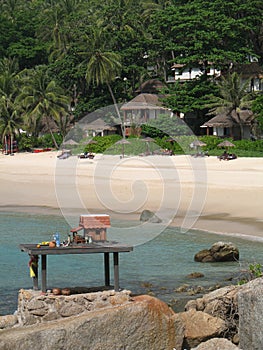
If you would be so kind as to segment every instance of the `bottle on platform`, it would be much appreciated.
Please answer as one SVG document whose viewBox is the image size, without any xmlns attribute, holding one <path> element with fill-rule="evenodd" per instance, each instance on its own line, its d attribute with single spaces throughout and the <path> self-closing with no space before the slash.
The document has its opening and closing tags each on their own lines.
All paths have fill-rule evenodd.
<svg viewBox="0 0 263 350">
<path fill-rule="evenodd" d="M 60 236 L 58 232 L 56 232 L 54 236 L 54 239 L 56 243 L 56 247 L 60 247 Z"/>
</svg>

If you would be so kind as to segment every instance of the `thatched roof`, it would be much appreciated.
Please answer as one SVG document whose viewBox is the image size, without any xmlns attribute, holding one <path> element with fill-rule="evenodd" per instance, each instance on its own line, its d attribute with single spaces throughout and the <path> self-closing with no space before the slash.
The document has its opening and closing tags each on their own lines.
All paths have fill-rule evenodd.
<svg viewBox="0 0 263 350">
<path fill-rule="evenodd" d="M 156 110 L 165 109 L 162 105 L 161 101 L 159 100 L 159 96 L 155 94 L 146 94 L 142 93 L 144 94 L 140 94 L 130 101 L 124 104 L 120 109 L 123 110 L 145 110 L 143 109 L 152 110 Z"/>
<path fill-rule="evenodd" d="M 139 88 L 135 91 L 141 93 L 146 93 L 155 94 L 159 92 L 165 86 L 160 80 L 154 79 L 150 79 L 141 84 Z"/>
<path fill-rule="evenodd" d="M 204 123 L 201 127 L 225 127 L 230 128 L 234 126 L 239 124 L 238 116 L 237 115 L 235 111 L 231 111 L 233 112 L 230 114 L 220 114 L 214 117 L 208 121 Z M 252 111 L 248 110 L 241 110 L 239 113 L 242 124 L 247 125 L 251 125 L 252 121 L 254 120 L 254 116 Z"/>
<path fill-rule="evenodd" d="M 263 78 L 263 70 L 259 64 L 257 63 L 259 62 L 250 62 L 252 63 L 244 64 L 234 65 L 233 70 L 244 77 L 248 78 L 253 77 L 257 77 L 261 79 Z"/>
<path fill-rule="evenodd" d="M 89 123 L 85 123 L 84 129 L 89 130 L 116 130 L 116 128 L 115 127 L 104 122 L 101 118 L 98 118 Z"/>
</svg>

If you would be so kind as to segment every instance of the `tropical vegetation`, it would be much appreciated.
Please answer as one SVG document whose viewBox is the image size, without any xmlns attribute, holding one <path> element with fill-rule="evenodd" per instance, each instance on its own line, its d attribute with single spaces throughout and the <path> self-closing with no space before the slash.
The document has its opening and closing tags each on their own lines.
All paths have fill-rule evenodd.
<svg viewBox="0 0 263 350">
<path fill-rule="evenodd" d="M 235 0 L 228 2 L 221 0 L 193 0 L 189 1 L 175 0 L 106 0 L 102 2 L 95 0 L 11 0 L 0 0 L 0 131 L 2 146 L 6 137 L 19 139 L 19 143 L 28 148 L 36 146 L 38 142 L 43 144 L 43 135 L 48 133 L 52 147 L 58 147 L 68 130 L 70 124 L 78 121 L 85 115 L 108 105 L 122 103 L 131 99 L 142 82 L 154 77 L 166 83 L 168 76 L 173 75 L 172 68 L 173 63 L 180 63 L 190 68 L 198 67 L 204 72 L 201 77 L 185 84 L 175 83 L 166 84 L 164 104 L 174 112 L 191 113 L 194 117 L 189 125 L 195 133 L 200 133 L 200 125 L 209 118 L 208 111 L 224 108 L 238 110 L 244 106 L 249 106 L 257 116 L 259 128 L 263 128 L 263 105 L 262 95 L 248 94 L 245 85 L 240 85 L 240 77 L 230 74 L 232 65 L 248 63 L 253 58 L 262 68 L 263 62 L 262 16 L 263 12 L 263 3 L 259 0 Z M 218 69 L 226 73 L 225 78 L 217 85 L 207 74 L 212 63 Z M 146 127 L 149 137 L 160 125 Z M 166 137 L 165 133 L 161 135 L 154 135 L 162 139 Z M 162 129 L 168 128 L 160 120 Z M 234 95 L 233 90 L 229 84 L 234 84 Z"/>
</svg>

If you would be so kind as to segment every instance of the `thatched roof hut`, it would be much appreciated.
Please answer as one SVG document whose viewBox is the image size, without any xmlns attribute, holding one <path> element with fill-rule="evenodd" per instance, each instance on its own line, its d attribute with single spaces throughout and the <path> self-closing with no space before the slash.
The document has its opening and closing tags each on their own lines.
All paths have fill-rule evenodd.
<svg viewBox="0 0 263 350">
<path fill-rule="evenodd" d="M 238 113 L 234 110 L 230 113 L 219 114 L 214 117 L 206 122 L 200 127 L 207 128 L 207 134 L 209 134 L 209 128 L 213 128 L 213 135 L 220 136 L 229 136 L 233 137 L 237 139 L 240 138 L 239 131 L 240 125 L 241 123 L 243 127 L 245 132 L 245 138 L 250 138 L 251 127 L 255 118 L 253 112 L 247 109 L 246 110 L 242 110 Z"/>
<path fill-rule="evenodd" d="M 144 109 L 151 110 L 157 110 L 164 109 L 166 108 L 162 107 L 162 103 L 159 98 L 161 97 L 159 95 L 146 93 L 141 93 L 134 98 L 130 101 L 124 104 L 120 109 L 123 111 L 127 111 L 136 110 L 136 111 L 141 110 L 146 110 Z"/>
</svg>

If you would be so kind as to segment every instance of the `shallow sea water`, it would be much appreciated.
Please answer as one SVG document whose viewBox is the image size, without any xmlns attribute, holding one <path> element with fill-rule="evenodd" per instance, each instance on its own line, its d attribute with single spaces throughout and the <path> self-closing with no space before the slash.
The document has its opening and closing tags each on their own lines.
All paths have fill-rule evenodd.
<svg viewBox="0 0 263 350">
<path fill-rule="evenodd" d="M 134 294 L 141 293 L 149 293 L 172 305 L 174 309 L 178 311 L 185 301 L 194 297 L 186 294 L 176 293 L 175 289 L 184 284 L 208 287 L 218 284 L 223 285 L 232 283 L 227 280 L 234 275 L 238 276 L 241 271 L 247 268 L 249 263 L 263 263 L 262 249 L 263 243 L 245 240 L 237 237 L 223 236 L 205 232 L 193 230 L 183 233 L 178 228 L 168 227 L 162 233 L 152 240 L 143 244 L 134 247 L 134 252 L 120 254 L 120 288 L 131 290 Z M 29 289 L 33 287 L 28 268 L 29 255 L 19 250 L 19 243 L 37 243 L 50 240 L 55 231 L 59 230 L 62 238 L 66 239 L 70 227 L 62 216 L 18 213 L 12 212 L 0 212 L 0 315 L 10 314 L 14 313 L 17 307 L 17 296 L 20 288 Z M 55 287 L 74 287 L 79 286 L 90 287 L 102 285 L 104 280 L 103 269 L 103 254 L 98 254 L 90 255 L 48 256 L 48 279 L 47 286 L 49 290 Z M 193 256 L 202 249 L 208 248 L 217 241 L 230 241 L 237 245 L 240 252 L 240 262 L 216 263 L 196 263 Z M 193 272 L 200 272 L 204 274 L 204 278 L 190 279 L 186 276 Z"/>
</svg>

